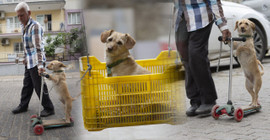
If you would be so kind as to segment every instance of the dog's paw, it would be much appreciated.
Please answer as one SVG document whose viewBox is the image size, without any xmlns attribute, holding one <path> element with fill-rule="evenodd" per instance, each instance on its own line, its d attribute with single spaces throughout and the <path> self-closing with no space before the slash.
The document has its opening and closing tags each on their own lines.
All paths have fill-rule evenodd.
<svg viewBox="0 0 270 140">
<path fill-rule="evenodd" d="M 257 103 L 252 103 L 250 104 L 249 105 L 249 106 L 254 107 L 258 107 L 260 105 Z"/>
<path fill-rule="evenodd" d="M 65 119 L 66 124 L 67 123 L 70 123 L 71 122 L 70 119 Z"/>
</svg>

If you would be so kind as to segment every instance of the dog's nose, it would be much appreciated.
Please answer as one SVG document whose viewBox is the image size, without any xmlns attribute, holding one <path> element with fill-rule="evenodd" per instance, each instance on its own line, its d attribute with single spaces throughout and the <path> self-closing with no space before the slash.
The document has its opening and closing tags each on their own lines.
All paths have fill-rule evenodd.
<svg viewBox="0 0 270 140">
<path fill-rule="evenodd" d="M 110 53 L 113 49 L 114 48 L 108 48 L 108 50 Z"/>
<path fill-rule="evenodd" d="M 244 27 L 241 27 L 241 32 L 245 33 L 244 32 L 246 31 Z"/>
</svg>

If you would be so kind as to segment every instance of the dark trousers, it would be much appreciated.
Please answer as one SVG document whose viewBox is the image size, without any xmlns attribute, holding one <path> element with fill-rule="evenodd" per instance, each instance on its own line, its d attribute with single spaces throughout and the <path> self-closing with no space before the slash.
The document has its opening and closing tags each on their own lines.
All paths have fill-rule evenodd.
<svg viewBox="0 0 270 140">
<path fill-rule="evenodd" d="M 186 22 L 185 20 L 182 20 L 176 33 L 176 42 L 177 48 L 180 54 L 182 62 L 183 62 L 185 70 L 185 81 L 186 95 L 190 100 L 190 104 L 210 104 L 214 103 L 217 98 L 217 95 L 214 83 L 212 77 L 210 69 L 210 63 L 208 57 L 208 41 L 210 34 L 213 22 L 208 25 L 205 28 L 190 32 L 187 31 Z"/>
<path fill-rule="evenodd" d="M 36 65 L 36 67 L 29 69 L 28 70 L 25 66 L 25 71 L 24 75 L 23 86 L 21 93 L 21 99 L 20 106 L 23 108 L 28 108 L 29 103 L 33 93 L 34 88 L 38 96 L 40 99 L 41 83 L 41 78 L 38 73 L 38 69 Z M 49 97 L 48 91 L 46 83 L 44 83 L 43 93 L 42 106 L 43 106 L 45 110 L 54 110 L 54 109 L 53 105 Z"/>
</svg>

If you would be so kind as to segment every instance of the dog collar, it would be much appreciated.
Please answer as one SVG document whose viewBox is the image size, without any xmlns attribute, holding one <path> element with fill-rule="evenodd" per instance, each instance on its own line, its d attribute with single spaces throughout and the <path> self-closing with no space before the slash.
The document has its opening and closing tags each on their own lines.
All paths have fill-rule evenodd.
<svg viewBox="0 0 270 140">
<path fill-rule="evenodd" d="M 57 70 L 59 71 L 54 71 L 52 72 L 59 73 L 63 72 L 63 70 Z"/>
<path fill-rule="evenodd" d="M 112 68 L 118 65 L 124 61 L 128 59 L 129 58 L 127 58 L 118 60 L 117 61 L 110 64 L 106 64 L 107 71 L 107 75 L 109 75 L 113 72 L 111 72 L 111 68 Z"/>
<path fill-rule="evenodd" d="M 244 38 L 254 37 L 251 35 L 239 35 L 239 37 L 246 37 Z"/>
</svg>

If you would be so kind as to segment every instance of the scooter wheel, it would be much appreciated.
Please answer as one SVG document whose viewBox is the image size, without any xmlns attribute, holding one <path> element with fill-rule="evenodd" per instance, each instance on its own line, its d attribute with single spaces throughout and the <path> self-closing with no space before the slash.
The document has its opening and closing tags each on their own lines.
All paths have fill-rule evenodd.
<svg viewBox="0 0 270 140">
<path fill-rule="evenodd" d="M 216 106 L 213 106 L 211 113 L 212 117 L 217 120 L 218 119 L 220 115 L 216 113 L 216 111 L 219 107 L 219 105 L 214 105 Z"/>
<path fill-rule="evenodd" d="M 241 108 L 237 108 L 234 113 L 234 119 L 238 122 L 239 122 L 243 119 L 244 113 L 242 109 Z"/>
<path fill-rule="evenodd" d="M 34 128 L 34 132 L 36 135 L 40 135 L 44 132 L 44 128 L 43 125 L 37 124 Z"/>
<path fill-rule="evenodd" d="M 37 115 L 33 115 L 29 118 L 31 118 L 31 123 L 32 123 L 34 118 L 37 118 Z"/>
<path fill-rule="evenodd" d="M 33 118 L 37 118 L 37 115 L 32 115 L 30 118 L 32 119 Z"/>
</svg>

